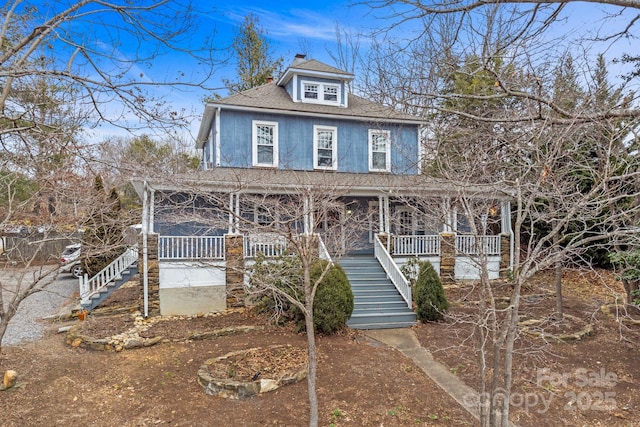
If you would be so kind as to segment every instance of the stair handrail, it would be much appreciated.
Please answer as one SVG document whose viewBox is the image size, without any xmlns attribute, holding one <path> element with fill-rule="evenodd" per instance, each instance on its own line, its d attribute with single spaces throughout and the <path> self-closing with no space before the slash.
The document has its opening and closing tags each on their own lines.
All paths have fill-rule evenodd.
<svg viewBox="0 0 640 427">
<path fill-rule="evenodd" d="M 374 237 L 374 253 L 376 258 L 380 263 L 389 278 L 407 304 L 408 308 L 412 309 L 412 302 L 411 287 L 408 281 L 402 273 L 399 268 L 382 243 L 377 234 Z"/>
<path fill-rule="evenodd" d="M 323 259 L 328 261 L 330 265 L 333 265 L 333 261 L 331 256 L 324 243 L 322 238 L 320 234 L 317 234 L 319 247 L 319 259 Z"/>
<path fill-rule="evenodd" d="M 122 273 L 138 260 L 138 247 L 136 245 L 127 248 L 122 254 L 90 279 L 86 273 L 79 278 L 80 295 L 81 299 L 81 304 L 89 304 L 91 296 L 96 294 L 114 280 L 121 276 Z"/>
</svg>

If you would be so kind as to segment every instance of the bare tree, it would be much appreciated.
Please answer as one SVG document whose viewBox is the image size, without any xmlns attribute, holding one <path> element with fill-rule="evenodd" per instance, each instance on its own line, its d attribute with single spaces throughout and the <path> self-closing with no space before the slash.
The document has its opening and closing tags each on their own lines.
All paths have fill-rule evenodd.
<svg viewBox="0 0 640 427">
<path fill-rule="evenodd" d="M 611 247 L 612 241 L 627 242 L 633 238 L 638 210 L 636 181 L 640 172 L 635 133 L 640 112 L 633 92 L 620 88 L 615 102 L 601 102 L 605 78 L 596 83 L 596 56 L 589 51 L 616 40 L 600 34 L 590 40 L 583 36 L 570 45 L 550 33 L 567 3 L 548 4 L 526 3 L 513 5 L 464 2 L 435 4 L 409 1 L 389 2 L 370 2 L 395 22 L 384 34 L 384 41 L 367 59 L 370 72 L 364 90 L 373 93 L 383 88 L 380 99 L 399 108 L 423 115 L 428 123 L 424 132 L 425 174 L 452 181 L 452 202 L 467 219 L 470 233 L 478 239 L 483 233 L 484 221 L 491 207 L 470 190 L 475 183 L 493 183 L 511 194 L 511 231 L 515 251 L 510 274 L 511 293 L 506 309 L 498 305 L 481 251 L 475 262 L 480 274 L 481 302 L 473 319 L 478 348 L 482 392 L 481 411 L 483 425 L 508 425 L 514 348 L 517 339 L 522 286 L 537 272 L 574 262 L 590 265 L 588 250 Z M 572 79 L 558 79 L 560 66 L 574 47 L 580 47 L 580 61 L 571 61 L 583 91 L 577 98 L 571 87 Z M 625 32 L 634 38 L 635 18 L 631 18 Z M 628 83 L 638 76 L 629 75 Z"/>
<path fill-rule="evenodd" d="M 193 228 L 190 234 L 215 234 L 227 231 L 233 235 L 243 235 L 247 246 L 259 258 L 258 262 L 235 267 L 227 261 L 226 267 L 249 277 L 244 291 L 254 300 L 271 294 L 276 300 L 297 308 L 303 315 L 307 338 L 308 364 L 309 426 L 318 426 L 317 371 L 318 358 L 317 354 L 314 309 L 318 287 L 340 256 L 350 249 L 355 235 L 363 232 L 366 215 L 349 215 L 344 201 L 349 186 L 315 185 L 305 181 L 307 174 L 291 172 L 287 185 L 280 187 L 267 187 L 265 183 L 251 181 L 246 174 L 237 178 L 237 183 L 225 183 L 224 187 L 232 186 L 231 193 L 238 194 L 237 206 L 229 200 L 229 193 L 216 191 L 201 181 L 193 185 L 194 176 L 185 176 L 169 186 L 181 189 L 178 194 L 174 191 L 155 192 L 157 198 L 155 211 L 156 221 L 161 222 L 166 218 Z M 321 270 L 317 275 L 312 272 L 319 266 Z M 331 257 L 326 247 L 333 248 Z M 220 189 L 221 182 L 216 181 L 216 188 Z M 318 263 L 323 258 L 327 263 Z"/>
<path fill-rule="evenodd" d="M 0 200 L 1 224 L 3 231 L 27 223 L 42 225 L 47 230 L 37 245 L 47 249 L 49 257 L 14 253 L 12 260 L 19 264 L 21 277 L 16 288 L 0 283 L 0 337 L 22 301 L 35 292 L 44 290 L 57 277 L 58 265 L 34 268 L 58 258 L 60 251 L 45 243 L 53 239 L 61 243 L 69 241 L 65 230 L 78 228 L 91 208 L 99 206 L 88 194 L 93 178 L 91 148 L 84 138 L 86 130 L 103 125 L 114 126 L 130 131 L 141 129 L 164 129 L 186 125 L 189 111 L 175 108 L 165 97 L 169 91 L 205 86 L 216 67 L 218 54 L 213 47 L 211 38 L 194 43 L 193 37 L 198 15 L 189 2 L 149 1 L 138 2 L 87 0 L 76 2 L 51 2 L 44 4 L 15 0 L 0 6 L 0 128 L 0 182 L 2 189 Z M 171 73 L 158 61 L 169 54 L 191 58 L 201 67 L 197 70 L 177 70 Z"/>
</svg>

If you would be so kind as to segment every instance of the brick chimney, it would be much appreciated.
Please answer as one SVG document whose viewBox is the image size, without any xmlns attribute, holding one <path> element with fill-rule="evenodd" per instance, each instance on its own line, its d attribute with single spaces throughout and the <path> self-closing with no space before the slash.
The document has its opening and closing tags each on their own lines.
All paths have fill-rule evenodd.
<svg viewBox="0 0 640 427">
<path fill-rule="evenodd" d="M 307 55 L 298 53 L 299 54 L 296 54 L 294 58 L 293 63 L 294 66 L 302 62 L 306 59 L 306 56 Z"/>
</svg>

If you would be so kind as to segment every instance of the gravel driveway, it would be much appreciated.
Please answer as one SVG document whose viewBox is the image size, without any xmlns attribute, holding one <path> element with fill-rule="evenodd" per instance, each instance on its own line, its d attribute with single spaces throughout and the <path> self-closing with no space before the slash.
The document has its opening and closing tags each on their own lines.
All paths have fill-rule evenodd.
<svg viewBox="0 0 640 427">
<path fill-rule="evenodd" d="M 56 279 L 42 291 L 31 295 L 20 304 L 17 312 L 10 322 L 2 341 L 3 346 L 17 345 L 24 342 L 33 341 L 43 337 L 45 330 L 52 325 L 41 319 L 59 314 L 65 308 L 68 312 L 79 302 L 77 295 L 79 288 L 78 280 L 67 273 L 60 273 Z M 4 289 L 5 304 L 12 295 L 9 291 L 15 288 L 17 279 L 22 270 L 13 268 L 0 270 L 0 284 Z M 77 296 L 72 299 L 74 292 Z"/>
</svg>

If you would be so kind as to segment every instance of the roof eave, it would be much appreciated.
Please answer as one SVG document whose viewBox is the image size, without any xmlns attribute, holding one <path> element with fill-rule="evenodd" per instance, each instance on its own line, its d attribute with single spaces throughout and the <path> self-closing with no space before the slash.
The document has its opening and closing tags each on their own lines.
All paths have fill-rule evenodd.
<svg viewBox="0 0 640 427">
<path fill-rule="evenodd" d="M 208 139 L 215 116 L 215 114 L 217 107 L 212 104 L 206 104 L 205 109 L 200 126 L 196 140 L 196 149 L 202 149 L 204 145 Z"/>
<path fill-rule="evenodd" d="M 257 112 L 298 116 L 308 116 L 322 118 L 344 119 L 369 122 L 377 122 L 382 121 L 390 123 L 409 124 L 418 126 L 424 124 L 424 120 L 414 119 L 407 119 L 387 117 L 365 116 L 358 116 L 346 114 L 336 114 L 302 111 L 298 111 L 282 109 L 257 107 L 252 107 L 227 104 L 209 104 L 207 107 L 226 109 L 240 111 L 244 111 Z M 200 132 L 197 136 L 200 137 Z"/>
</svg>

